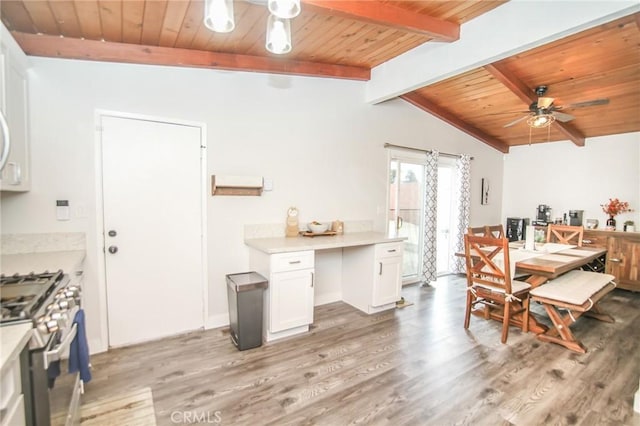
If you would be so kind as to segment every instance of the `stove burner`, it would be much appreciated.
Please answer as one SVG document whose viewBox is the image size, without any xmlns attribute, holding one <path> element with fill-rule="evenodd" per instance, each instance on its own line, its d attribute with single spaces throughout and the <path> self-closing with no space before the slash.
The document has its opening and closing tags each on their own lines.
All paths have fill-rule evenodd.
<svg viewBox="0 0 640 426">
<path fill-rule="evenodd" d="M 0 305 L 2 308 L 2 320 L 6 320 L 12 318 L 25 318 L 26 316 L 24 310 L 24 308 L 28 305 L 29 301 L 33 299 L 34 295 L 28 295 L 24 296 L 20 296 L 11 298 L 0 298 Z"/>
<path fill-rule="evenodd" d="M 63 277 L 62 270 L 55 273 L 30 274 L 24 275 L 0 276 L 0 306 L 2 314 L 0 321 L 2 324 L 13 321 L 29 319 L 34 319 L 35 312 L 42 307 L 46 300 L 56 288 Z"/>
</svg>

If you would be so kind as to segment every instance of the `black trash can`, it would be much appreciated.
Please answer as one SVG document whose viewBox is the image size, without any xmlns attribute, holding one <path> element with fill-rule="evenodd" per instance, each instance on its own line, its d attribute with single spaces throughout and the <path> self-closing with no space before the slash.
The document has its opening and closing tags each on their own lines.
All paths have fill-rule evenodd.
<svg viewBox="0 0 640 426">
<path fill-rule="evenodd" d="M 253 272 L 230 274 L 226 275 L 229 310 L 230 332 L 232 342 L 240 351 L 262 346 L 263 297 L 263 292 L 268 286 L 268 280 L 260 274 Z"/>
</svg>

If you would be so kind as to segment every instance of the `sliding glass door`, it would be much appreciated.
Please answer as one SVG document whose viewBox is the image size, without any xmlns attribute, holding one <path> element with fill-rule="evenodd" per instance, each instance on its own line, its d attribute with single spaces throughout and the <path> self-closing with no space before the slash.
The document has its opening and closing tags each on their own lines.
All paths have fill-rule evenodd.
<svg viewBox="0 0 640 426">
<path fill-rule="evenodd" d="M 400 236 L 406 237 L 403 263 L 403 282 L 407 283 L 421 280 L 423 268 L 424 226 L 424 215 L 425 173 L 426 161 L 424 155 L 417 154 L 413 156 L 402 153 L 392 153 L 389 162 L 389 194 L 388 231 L 394 231 Z M 448 158 L 440 158 L 438 170 L 437 221 L 437 249 L 436 258 L 438 275 L 448 274 L 451 270 L 450 259 L 453 251 L 452 232 L 456 215 L 454 198 L 456 169 L 454 161 Z"/>
</svg>

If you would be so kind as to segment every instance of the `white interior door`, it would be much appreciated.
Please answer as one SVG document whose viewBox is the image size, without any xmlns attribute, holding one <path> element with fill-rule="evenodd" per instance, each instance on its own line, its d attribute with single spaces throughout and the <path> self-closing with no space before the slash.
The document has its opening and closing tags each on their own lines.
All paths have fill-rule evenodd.
<svg viewBox="0 0 640 426">
<path fill-rule="evenodd" d="M 202 213 L 201 144 L 201 129 L 197 127 L 119 117 L 102 116 L 103 203 L 108 325 L 110 346 L 120 346 L 158 338 L 200 328 L 204 326 L 203 299 Z"/>
</svg>

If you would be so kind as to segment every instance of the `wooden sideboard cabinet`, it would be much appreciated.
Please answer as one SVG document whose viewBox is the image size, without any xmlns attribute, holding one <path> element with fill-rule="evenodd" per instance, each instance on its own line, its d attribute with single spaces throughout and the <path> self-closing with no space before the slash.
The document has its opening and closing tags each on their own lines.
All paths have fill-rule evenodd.
<svg viewBox="0 0 640 426">
<path fill-rule="evenodd" d="M 590 246 L 607 247 L 606 265 L 605 272 L 614 275 L 619 288 L 635 291 L 640 291 L 640 232 L 630 232 L 595 230 L 585 230 L 583 238 L 583 246 Z"/>
</svg>

